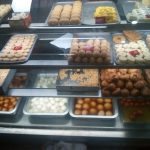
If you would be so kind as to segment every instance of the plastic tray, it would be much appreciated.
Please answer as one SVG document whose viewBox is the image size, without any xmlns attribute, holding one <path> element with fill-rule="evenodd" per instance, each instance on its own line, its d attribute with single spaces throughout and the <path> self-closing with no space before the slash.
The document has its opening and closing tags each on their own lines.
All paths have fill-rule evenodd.
<svg viewBox="0 0 150 150">
<path fill-rule="evenodd" d="M 74 2 L 73 1 L 70 1 L 66 2 L 58 2 L 54 4 L 53 5 L 51 10 L 45 22 L 48 26 L 62 26 L 64 26 L 60 24 L 58 25 L 49 25 L 48 22 L 49 19 L 52 13 L 55 6 L 60 5 L 64 5 L 68 4 L 73 5 Z M 66 26 L 73 26 L 75 25 L 69 24 Z M 80 19 L 80 24 L 74 24 L 77 25 L 81 25 L 81 21 Z M 82 8 L 83 8 L 83 7 L 82 6 Z M 82 11 L 81 12 L 82 14 Z"/>
<path fill-rule="evenodd" d="M 105 120 L 109 119 L 107 120 L 111 119 L 115 119 L 118 115 L 118 111 L 117 104 L 116 100 L 112 99 L 113 109 L 113 115 L 111 116 L 106 116 L 92 115 L 75 115 L 74 112 L 75 99 L 73 99 L 69 101 L 69 114 L 74 118 L 80 118 L 95 119 L 107 119 Z"/>
<path fill-rule="evenodd" d="M 8 17 L 8 21 L 11 28 L 20 29 L 24 29 L 28 28 L 32 20 L 31 18 L 31 14 L 27 12 L 25 12 L 27 16 L 25 17 L 27 18 L 15 20 L 16 19 L 10 19 L 13 17 L 9 18 Z M 19 13 L 15 13 L 13 14 L 17 14 Z"/>
<path fill-rule="evenodd" d="M 110 39 L 111 35 L 108 33 L 75 33 L 73 36 L 74 39 L 78 39 L 82 42 L 86 40 L 94 39 L 92 40 L 97 39 L 101 39 L 99 40 L 106 39 L 110 44 L 110 55 L 111 59 L 109 63 L 102 63 L 104 62 L 100 63 L 93 63 L 95 64 L 104 65 L 108 65 L 113 64 L 114 59 L 113 56 L 113 49 L 111 49 L 112 45 L 111 47 L 112 43 L 111 38 Z M 70 62 L 69 60 L 69 64 L 84 64 L 82 62 L 80 63 Z M 85 63 L 88 64 L 92 64 L 90 63 Z M 71 53 L 68 54 L 71 55 Z"/>
<path fill-rule="evenodd" d="M 63 117 L 67 115 L 69 111 L 67 107 L 67 110 L 65 112 L 61 113 L 34 113 L 28 112 L 29 103 L 31 103 L 29 101 L 33 98 L 28 98 L 26 101 L 25 105 L 23 109 L 23 113 L 26 115 L 34 117 L 42 117 L 40 116 L 45 117 Z M 68 103 L 67 106 L 68 108 Z"/>
<path fill-rule="evenodd" d="M 17 99 L 17 103 L 15 107 L 12 111 L 0 111 L 0 115 L 15 115 L 19 106 L 19 104 L 21 100 L 21 99 L 20 97 L 18 101 Z"/>
<path fill-rule="evenodd" d="M 99 80 L 97 84 L 98 85 L 92 86 L 80 86 L 79 83 L 76 82 L 71 80 L 70 78 L 70 74 L 74 71 L 72 69 L 68 69 L 70 70 L 67 70 L 67 73 L 68 77 L 62 80 L 60 79 L 59 74 L 58 72 L 58 77 L 56 83 L 56 87 L 59 92 L 93 92 L 91 91 L 95 92 L 99 90 Z M 82 69 L 79 70 L 82 71 Z M 98 69 L 97 72 L 98 74 Z"/>
<path fill-rule="evenodd" d="M 132 21 L 131 21 L 128 19 L 127 14 L 133 11 L 132 10 L 134 9 L 135 6 L 135 4 L 137 1 L 130 1 L 130 0 L 128 0 L 122 3 L 123 10 L 127 21 L 132 23 Z M 141 20 L 138 21 L 138 23 L 147 23 Z M 149 22 L 147 22 L 148 24 L 150 21 Z M 137 21 L 135 20 L 135 21 Z M 134 21 L 133 22 L 134 22 Z"/>
<path fill-rule="evenodd" d="M 39 73 L 39 75 L 38 73 L 33 87 L 36 88 L 55 88 L 56 86 L 57 74 L 47 73 Z M 48 81 L 48 78 L 53 78 L 54 79 L 55 77 L 55 83 L 52 85 L 51 86 L 45 85 L 45 87 L 38 87 L 38 83 L 41 77 L 44 77 L 42 78 L 46 77 Z M 43 82 L 43 84 L 44 84 L 44 83 Z"/>
<path fill-rule="evenodd" d="M 116 7 L 114 3 L 115 2 L 109 1 L 101 1 L 97 2 L 87 2 L 83 3 L 83 7 L 82 16 L 81 20 L 82 24 L 91 25 L 103 25 L 116 24 L 120 23 L 121 19 L 120 21 L 120 17 Z M 107 23 L 99 24 L 95 24 L 95 18 L 93 17 L 96 7 L 100 7 L 98 6 L 111 6 L 115 8 L 117 13 L 118 18 L 118 22 L 114 23 Z"/>
<path fill-rule="evenodd" d="M 134 66 L 140 65 L 141 66 L 145 66 L 149 65 L 149 63 L 145 64 L 146 63 L 139 63 L 141 62 L 138 63 L 119 63 L 117 59 L 117 53 L 115 47 L 116 44 L 113 42 L 112 41 L 113 45 L 112 43 L 113 46 L 114 56 L 115 63 L 118 65 L 124 65 L 125 64 L 126 66 L 130 65 L 128 66 L 133 65 L 131 66 L 135 65 Z M 145 43 L 147 47 L 148 48 L 147 44 L 145 40 L 145 36 L 143 32 L 136 31 L 139 32 L 140 36 L 141 34 L 142 39 Z M 113 33 L 112 36 L 115 35 L 122 34 L 125 35 L 122 33 Z M 122 44 L 127 44 L 130 42 L 126 39 L 125 43 Z"/>
<path fill-rule="evenodd" d="M 26 35 L 34 35 L 35 37 L 33 44 L 33 45 L 30 49 L 30 51 L 27 57 L 26 56 L 26 60 L 20 61 L 21 60 L 17 61 L 0 61 L 1 64 L 18 64 L 23 63 L 27 61 L 28 61 L 29 58 L 31 54 L 35 44 L 38 38 L 38 35 L 36 34 L 16 34 L 12 36 L 5 45 L 1 51 L 2 52 L 5 47 L 14 36 L 19 35 L 25 36 Z"/>
</svg>

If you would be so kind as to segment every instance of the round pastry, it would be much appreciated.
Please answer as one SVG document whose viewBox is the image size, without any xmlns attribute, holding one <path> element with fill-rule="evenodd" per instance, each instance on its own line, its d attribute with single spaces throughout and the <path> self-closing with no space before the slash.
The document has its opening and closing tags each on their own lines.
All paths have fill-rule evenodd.
<svg viewBox="0 0 150 150">
<path fill-rule="evenodd" d="M 142 89 L 145 85 L 145 82 L 141 80 L 137 81 L 134 85 L 134 87 L 138 89 Z"/>
<path fill-rule="evenodd" d="M 148 87 L 144 87 L 142 91 L 142 95 L 145 96 L 150 96 L 150 89 Z"/>
<path fill-rule="evenodd" d="M 113 42 L 117 44 L 125 43 L 125 39 L 126 40 L 124 36 L 122 35 L 113 35 Z"/>
<path fill-rule="evenodd" d="M 96 59 L 96 63 L 101 64 L 103 61 L 103 59 L 99 57 L 99 58 Z"/>
<path fill-rule="evenodd" d="M 81 62 L 81 58 L 80 57 L 76 57 L 75 59 L 74 57 L 74 62 L 79 63 Z"/>
<path fill-rule="evenodd" d="M 83 57 L 82 60 L 83 63 L 88 63 L 88 58 L 87 57 Z"/>
<path fill-rule="evenodd" d="M 90 57 L 90 60 L 89 60 L 91 64 L 94 64 L 95 62 L 95 58 L 94 57 Z"/>
<path fill-rule="evenodd" d="M 140 93 L 138 89 L 134 89 L 131 91 L 131 95 L 134 96 L 139 96 Z"/>
<path fill-rule="evenodd" d="M 116 88 L 112 93 L 113 96 L 119 96 L 121 91 L 120 88 Z"/>
<path fill-rule="evenodd" d="M 101 56 L 100 52 L 96 50 L 93 52 L 93 56 L 96 58 L 100 56 Z"/>
<path fill-rule="evenodd" d="M 127 58 L 124 56 L 120 56 L 117 61 L 118 64 L 123 64 L 127 63 Z"/>
<path fill-rule="evenodd" d="M 109 90 L 114 91 L 116 88 L 115 84 L 113 83 L 112 83 L 108 85 Z"/>
<path fill-rule="evenodd" d="M 118 80 L 117 83 L 117 87 L 122 88 L 123 88 L 125 84 L 124 85 L 124 81 L 120 80 Z"/>
<path fill-rule="evenodd" d="M 106 90 L 103 89 L 102 92 L 103 95 L 106 96 L 110 96 L 111 95 L 110 91 Z"/>
<path fill-rule="evenodd" d="M 127 89 L 122 89 L 121 91 L 121 95 L 126 97 L 129 96 L 129 90 Z"/>
<path fill-rule="evenodd" d="M 126 88 L 129 90 L 132 90 L 133 88 L 133 83 L 130 81 L 129 80 L 126 84 Z"/>
</svg>

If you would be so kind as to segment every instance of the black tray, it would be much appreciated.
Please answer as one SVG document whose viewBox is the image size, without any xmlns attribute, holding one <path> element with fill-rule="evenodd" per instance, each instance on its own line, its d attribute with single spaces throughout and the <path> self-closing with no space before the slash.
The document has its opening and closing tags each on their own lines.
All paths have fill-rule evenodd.
<svg viewBox="0 0 150 150">
<path fill-rule="evenodd" d="M 56 83 L 56 89 L 60 92 L 90 92 L 94 91 L 92 92 L 97 92 L 99 89 L 99 79 L 97 85 L 93 86 L 80 86 L 79 83 L 74 81 L 70 79 L 70 75 L 73 73 L 75 73 L 78 69 L 68 69 L 66 70 L 67 76 L 67 77 L 62 80 L 61 80 L 58 72 L 58 75 Z M 78 70 L 80 70 L 79 73 L 82 73 L 83 70 L 81 69 Z M 97 69 L 97 73 L 98 75 L 98 71 Z"/>
</svg>

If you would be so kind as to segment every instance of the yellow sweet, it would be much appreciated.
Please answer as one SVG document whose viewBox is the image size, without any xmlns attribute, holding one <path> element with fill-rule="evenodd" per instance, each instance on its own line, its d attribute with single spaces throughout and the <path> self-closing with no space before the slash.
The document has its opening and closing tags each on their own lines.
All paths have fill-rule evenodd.
<svg viewBox="0 0 150 150">
<path fill-rule="evenodd" d="M 101 7 L 97 7 L 94 13 L 94 16 L 95 18 L 100 17 L 105 17 L 106 23 L 112 23 L 117 21 L 117 13 L 114 7 L 108 6 L 99 6 Z"/>
</svg>

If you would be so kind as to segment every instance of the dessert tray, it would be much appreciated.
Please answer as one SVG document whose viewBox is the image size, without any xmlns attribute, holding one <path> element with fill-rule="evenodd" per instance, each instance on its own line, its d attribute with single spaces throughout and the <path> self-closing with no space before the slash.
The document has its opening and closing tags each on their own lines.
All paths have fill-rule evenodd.
<svg viewBox="0 0 150 150">
<path fill-rule="evenodd" d="M 112 1 L 101 1 L 97 2 L 87 2 L 83 3 L 82 18 L 81 20 L 82 24 L 90 25 L 98 25 L 102 24 L 100 25 L 116 24 L 120 23 L 121 19 L 120 21 L 120 17 L 119 14 L 115 5 Z M 100 23 L 96 24 L 95 18 L 94 17 L 94 13 L 97 7 L 104 7 L 102 6 L 109 7 L 113 7 L 115 11 L 117 19 L 116 22 L 112 23 Z"/>
<path fill-rule="evenodd" d="M 113 49 L 111 49 L 111 43 L 110 34 L 108 33 L 76 33 L 73 38 L 69 54 L 68 59 L 69 63 L 72 64 L 96 64 L 103 65 L 112 64 L 113 62 Z"/>
<path fill-rule="evenodd" d="M 9 64 L 18 63 L 22 63 L 26 62 L 29 58 L 32 51 L 36 42 L 38 36 L 35 34 L 16 34 L 12 36 L 3 48 L 0 53 L 0 63 L 5 63 L 3 64 L 7 63 Z"/>
<path fill-rule="evenodd" d="M 115 60 L 116 64 L 121 65 L 125 64 L 128 65 L 145 65 L 150 64 L 150 51 L 147 45 L 147 42 L 145 42 L 145 37 L 143 32 L 136 31 L 130 30 L 125 30 L 127 31 L 123 31 L 123 33 L 117 33 L 112 35 L 114 47 L 115 55 Z"/>
<path fill-rule="evenodd" d="M 89 92 L 94 91 L 94 92 L 99 90 L 99 74 L 98 69 L 61 69 L 60 71 L 59 69 L 58 77 L 56 83 L 56 87 L 58 91 L 63 92 L 81 92 L 81 91 L 85 92 Z"/>
<path fill-rule="evenodd" d="M 126 1 L 122 3 L 123 8 L 124 12 L 125 15 L 128 22 L 135 23 L 149 23 L 150 21 L 150 8 L 136 1 Z"/>
<path fill-rule="evenodd" d="M 46 23 L 50 26 L 67 25 L 79 25 L 81 22 L 82 3 L 83 2 L 77 1 L 73 2 L 58 2 L 53 5 L 51 10 L 49 14 L 47 20 L 46 18 Z"/>
</svg>

